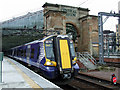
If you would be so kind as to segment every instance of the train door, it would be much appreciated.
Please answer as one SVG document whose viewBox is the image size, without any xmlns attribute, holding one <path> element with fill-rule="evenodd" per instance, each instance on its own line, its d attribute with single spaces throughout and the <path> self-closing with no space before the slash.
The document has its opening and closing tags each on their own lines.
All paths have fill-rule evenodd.
<svg viewBox="0 0 120 90">
<path fill-rule="evenodd" d="M 70 42 L 69 38 L 64 37 L 60 38 L 62 37 L 58 37 L 54 38 L 54 46 L 55 50 L 54 50 L 56 58 L 55 56 L 56 60 L 56 61 L 58 65 L 58 67 L 59 69 L 61 74 L 72 72 L 72 59 L 70 51 Z"/>
<path fill-rule="evenodd" d="M 26 57 L 28 65 L 30 65 L 30 55 L 31 49 L 30 51 L 31 45 L 28 45 L 27 48 L 27 56 L 26 54 L 27 59 Z"/>
</svg>

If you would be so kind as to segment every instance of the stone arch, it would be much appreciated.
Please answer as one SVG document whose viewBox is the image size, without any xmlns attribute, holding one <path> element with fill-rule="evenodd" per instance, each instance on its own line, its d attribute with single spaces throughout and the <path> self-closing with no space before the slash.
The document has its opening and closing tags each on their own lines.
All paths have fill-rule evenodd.
<svg viewBox="0 0 120 90">
<path fill-rule="evenodd" d="M 75 24 L 71 22 L 67 22 L 66 25 L 66 34 L 71 33 L 73 37 L 73 38 L 74 43 L 77 38 L 78 34 L 78 29 Z"/>
<path fill-rule="evenodd" d="M 78 49 L 77 51 L 78 41 L 78 35 L 79 37 L 78 29 L 74 23 L 68 22 L 66 24 L 66 34 L 70 33 L 71 34 L 73 38 L 72 38 L 75 46 L 75 50 L 77 53 Z"/>
</svg>

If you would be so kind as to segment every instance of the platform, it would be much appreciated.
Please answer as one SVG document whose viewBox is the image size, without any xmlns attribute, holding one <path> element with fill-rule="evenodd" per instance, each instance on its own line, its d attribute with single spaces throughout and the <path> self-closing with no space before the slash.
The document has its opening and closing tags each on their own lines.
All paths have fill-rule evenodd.
<svg viewBox="0 0 120 90">
<path fill-rule="evenodd" d="M 117 79 L 117 83 L 119 83 L 120 85 L 120 68 L 116 68 L 115 71 L 98 71 L 84 72 L 79 72 L 83 74 L 84 74 L 98 78 L 103 79 L 109 81 L 111 81 L 111 77 L 113 73 L 116 75 Z"/>
<path fill-rule="evenodd" d="M 52 90 L 53 88 L 58 90 L 62 89 L 61 88 L 47 80 L 34 72 L 24 66 L 12 59 L 4 56 L 2 64 L 2 83 L 0 83 L 0 89 L 5 88 L 39 88 L 43 89 L 45 88 L 50 89 Z"/>
</svg>

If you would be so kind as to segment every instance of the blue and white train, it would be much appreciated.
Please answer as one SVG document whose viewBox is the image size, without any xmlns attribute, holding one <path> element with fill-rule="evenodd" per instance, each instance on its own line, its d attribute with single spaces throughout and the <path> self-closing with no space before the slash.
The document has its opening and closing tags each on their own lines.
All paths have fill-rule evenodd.
<svg viewBox="0 0 120 90">
<path fill-rule="evenodd" d="M 60 77 L 62 77 L 64 79 L 69 79 L 71 78 L 78 73 L 79 67 L 77 63 L 77 58 L 75 57 L 75 53 L 73 43 L 73 41 L 69 39 L 67 35 L 50 35 L 52 36 L 45 37 L 45 38 L 41 40 L 37 40 L 20 46 L 18 46 L 9 50 L 9 56 L 26 63 L 31 66 L 37 67 L 37 68 L 46 78 L 50 79 L 54 79 Z"/>
</svg>

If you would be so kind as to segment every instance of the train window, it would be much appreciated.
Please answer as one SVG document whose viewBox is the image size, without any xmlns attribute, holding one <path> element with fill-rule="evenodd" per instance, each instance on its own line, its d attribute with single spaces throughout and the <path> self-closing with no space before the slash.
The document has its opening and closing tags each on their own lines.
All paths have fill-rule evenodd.
<svg viewBox="0 0 120 90">
<path fill-rule="evenodd" d="M 53 37 L 49 38 L 45 41 L 45 46 L 46 58 L 47 58 L 54 61 L 55 59 L 53 48 Z"/>
<path fill-rule="evenodd" d="M 19 56 L 19 50 L 17 48 L 17 56 Z"/>
<path fill-rule="evenodd" d="M 21 58 L 21 48 L 19 51 L 19 55 Z"/>
<path fill-rule="evenodd" d="M 18 48 L 17 50 L 17 57 L 18 55 Z"/>
<path fill-rule="evenodd" d="M 15 49 L 15 56 L 17 56 L 17 49 Z"/>
<path fill-rule="evenodd" d="M 13 49 L 13 56 L 15 56 L 15 49 Z"/>
<path fill-rule="evenodd" d="M 39 48 L 41 47 L 38 47 L 37 51 L 38 49 L 37 54 L 37 60 L 39 57 Z"/>
<path fill-rule="evenodd" d="M 34 56 L 34 48 L 32 48 L 31 51 L 31 57 L 33 60 Z"/>
<path fill-rule="evenodd" d="M 23 53 L 24 51 L 24 59 L 26 56 L 26 49 L 24 49 Z"/>
<path fill-rule="evenodd" d="M 19 54 L 21 58 L 21 48 L 20 50 L 20 54 Z"/>
<path fill-rule="evenodd" d="M 70 43 L 71 55 L 74 56 L 75 56 L 75 53 L 73 43 Z"/>
<path fill-rule="evenodd" d="M 10 52 L 12 56 L 12 49 Z"/>
<path fill-rule="evenodd" d="M 45 43 L 45 47 L 46 57 L 47 58 L 51 60 L 55 60 L 54 57 L 53 47 L 53 43 Z"/>
<path fill-rule="evenodd" d="M 24 53 L 22 48 L 21 50 L 21 56 L 22 58 L 24 54 L 22 53 Z"/>
</svg>

